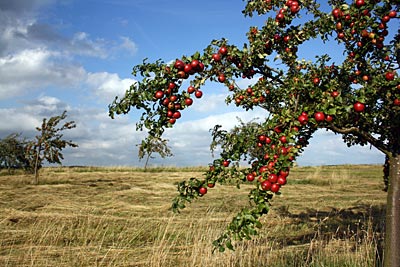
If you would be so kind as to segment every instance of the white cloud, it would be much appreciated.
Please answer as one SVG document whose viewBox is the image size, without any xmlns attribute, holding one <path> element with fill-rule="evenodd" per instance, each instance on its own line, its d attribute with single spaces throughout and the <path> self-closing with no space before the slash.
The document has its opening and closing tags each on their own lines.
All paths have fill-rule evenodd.
<svg viewBox="0 0 400 267">
<path fill-rule="evenodd" d="M 384 154 L 374 148 L 370 148 L 369 146 L 359 146 L 359 145 L 348 147 L 343 141 L 340 135 L 336 135 L 332 132 L 323 130 L 318 130 L 310 141 L 310 144 L 305 149 L 303 153 L 298 157 L 297 161 L 301 166 L 316 165 L 332 165 L 354 163 L 352 164 L 384 163 Z"/>
<path fill-rule="evenodd" d="M 100 97 L 100 98 L 108 103 L 112 101 L 117 96 L 123 96 L 126 90 L 133 84 L 137 82 L 133 79 L 128 78 L 124 79 L 120 78 L 118 74 L 113 73 L 101 72 L 98 73 L 89 73 L 87 76 L 86 83 L 89 87 L 89 88 L 93 90 L 94 94 Z"/>
<path fill-rule="evenodd" d="M 59 57 L 59 54 L 45 49 L 35 49 L 33 50 L 24 50 L 16 54 L 1 58 L 0 59 L 0 99 L 5 99 L 20 95 L 39 88 L 50 86 L 54 86 L 63 88 L 67 87 L 76 86 L 82 79 L 85 73 L 84 69 L 79 66 L 70 65 L 63 63 L 57 63 L 56 59 Z"/>
<path fill-rule="evenodd" d="M 138 49 L 138 48 L 135 42 L 134 42 L 128 37 L 123 36 L 123 37 L 119 38 L 122 40 L 122 44 L 120 46 L 121 49 L 126 51 L 131 55 L 135 55 L 137 53 Z"/>
</svg>

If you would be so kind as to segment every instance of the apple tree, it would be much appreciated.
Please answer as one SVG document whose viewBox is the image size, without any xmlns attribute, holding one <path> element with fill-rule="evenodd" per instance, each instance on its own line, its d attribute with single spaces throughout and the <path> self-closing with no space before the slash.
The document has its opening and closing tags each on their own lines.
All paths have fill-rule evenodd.
<svg viewBox="0 0 400 267">
<path fill-rule="evenodd" d="M 173 127 L 179 120 L 182 109 L 187 109 L 203 95 L 203 86 L 207 80 L 227 86 L 226 103 L 248 110 L 256 108 L 264 109 L 266 116 L 260 121 L 240 124 L 229 132 L 216 125 L 212 132 L 212 147 L 219 146 L 222 151 L 219 158 L 214 160 L 203 178 L 191 178 L 178 184 L 178 195 L 173 201 L 173 210 L 178 211 L 191 201 L 207 193 L 207 189 L 228 180 L 240 184 L 246 182 L 255 184 L 248 196 L 251 204 L 234 217 L 224 233 L 214 243 L 221 250 L 233 247 L 232 241 L 251 238 L 261 226 L 260 217 L 268 213 L 271 199 L 286 184 L 291 167 L 318 129 L 326 129 L 341 135 L 347 145 L 371 145 L 387 156 L 388 180 L 384 266 L 400 266 L 400 172 L 400 79 L 398 73 L 400 57 L 399 0 L 330 0 L 322 6 L 311 0 L 246 0 L 244 15 L 250 17 L 256 15 L 265 17 L 265 24 L 251 27 L 247 33 L 248 42 L 239 47 L 225 39 L 213 40 L 203 51 L 180 57 L 170 63 L 159 60 L 152 62 L 145 61 L 132 69 L 139 82 L 128 89 L 122 98 L 117 98 L 109 106 L 109 114 L 113 119 L 116 114 L 127 114 L 133 107 L 144 111 L 137 123 L 137 130 L 147 130 L 150 138 L 161 137 L 165 129 Z M 335 55 L 330 48 L 324 53 L 311 58 L 304 58 L 304 51 L 313 49 L 312 44 L 316 41 L 328 47 L 337 46 Z M 241 79 L 248 79 L 249 86 L 242 88 L 237 84 Z M 249 163 L 248 167 L 239 167 L 239 162 L 245 160 Z"/>
</svg>

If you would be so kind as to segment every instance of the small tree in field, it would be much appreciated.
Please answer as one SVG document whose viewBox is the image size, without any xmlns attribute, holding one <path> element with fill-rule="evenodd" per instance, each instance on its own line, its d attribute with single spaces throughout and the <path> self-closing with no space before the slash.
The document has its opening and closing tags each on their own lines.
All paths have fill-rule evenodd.
<svg viewBox="0 0 400 267">
<path fill-rule="evenodd" d="M 35 140 L 29 142 L 26 148 L 26 156 L 32 169 L 34 173 L 34 178 L 33 183 L 38 185 L 39 181 L 39 171 L 42 166 L 43 162 L 46 161 L 49 163 L 56 163 L 61 164 L 61 160 L 64 159 L 61 150 L 68 146 L 73 147 L 79 146 L 71 141 L 63 140 L 63 134 L 60 133 L 65 130 L 77 127 L 74 121 L 66 122 L 60 127 L 58 127 L 58 124 L 67 117 L 65 110 L 61 115 L 52 117 L 49 119 L 44 118 L 41 127 L 35 128 L 41 133 L 35 137 Z"/>
<path fill-rule="evenodd" d="M 138 153 L 139 159 L 142 159 L 146 157 L 145 162 L 144 168 L 146 171 L 150 158 L 154 158 L 151 155 L 154 153 L 158 153 L 162 158 L 174 156 L 173 155 L 169 146 L 167 145 L 168 141 L 167 139 L 162 139 L 158 137 L 153 136 L 149 136 L 146 140 L 142 140 L 141 144 L 138 145 L 139 149 Z"/>
<path fill-rule="evenodd" d="M 214 40 L 203 52 L 181 57 L 169 65 L 160 60 L 153 63 L 144 62 L 133 69 L 133 74 L 139 77 L 140 82 L 132 86 L 121 99 L 116 98 L 109 108 L 110 116 L 129 112 L 132 107 L 143 109 L 144 113 L 137 124 L 138 129 L 148 128 L 150 138 L 162 136 L 165 128 L 172 127 L 181 116 L 180 110 L 191 107 L 194 98 L 202 98 L 201 87 L 208 81 L 220 82 L 228 88 L 226 102 L 248 110 L 257 107 L 265 110 L 266 117 L 259 122 L 239 125 L 229 132 L 216 125 L 212 133 L 213 145 L 222 147 L 221 158 L 215 160 L 203 179 L 192 178 L 178 184 L 179 195 L 173 200 L 173 209 L 177 211 L 185 207 L 187 203 L 207 192 L 207 186 L 231 180 L 239 184 L 247 181 L 253 183 L 254 187 L 249 194 L 251 204 L 234 217 L 224 233 L 214 243 L 223 251 L 225 247 L 232 248 L 232 240 L 251 238 L 261 226 L 260 217 L 268 213 L 271 199 L 286 183 L 293 162 L 307 146 L 309 140 L 318 129 L 327 129 L 342 136 L 344 142 L 350 146 L 358 144 L 374 146 L 388 157 L 388 182 L 384 265 L 389 266 L 400 266 L 400 123 L 400 80 L 398 74 L 400 55 L 400 34 L 398 26 L 399 2 L 394 0 L 329 0 L 329 10 L 324 12 L 317 2 L 310 0 L 246 0 L 244 15 L 251 17 L 255 14 L 265 17 L 265 24 L 258 27 L 251 27 L 247 33 L 248 42 L 241 47 L 229 43 L 226 39 Z M 336 44 L 337 50 L 343 52 L 339 59 L 327 49 L 326 53 L 310 59 L 298 58 L 303 49 L 313 49 L 310 45 L 315 38 L 322 43 Z M 238 169 L 238 161 L 246 159 L 251 167 Z M 249 78 L 249 85 L 241 89 L 236 81 Z M 185 80 L 191 83 L 187 88 L 183 86 Z"/>
<path fill-rule="evenodd" d="M 0 141 L 0 168 L 5 168 L 10 172 L 15 169 L 25 169 L 25 170 L 29 169 L 29 163 L 25 156 L 25 149 L 27 142 L 25 139 L 21 138 L 21 134 L 15 133 L 9 135 Z"/>
</svg>

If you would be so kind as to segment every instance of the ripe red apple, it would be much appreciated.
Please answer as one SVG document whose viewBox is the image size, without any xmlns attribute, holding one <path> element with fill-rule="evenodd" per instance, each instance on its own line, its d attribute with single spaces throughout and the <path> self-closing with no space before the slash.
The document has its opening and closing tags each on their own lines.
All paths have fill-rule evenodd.
<svg viewBox="0 0 400 267">
<path fill-rule="evenodd" d="M 179 72 L 178 70 L 177 77 L 181 79 L 185 79 L 188 78 L 189 75 L 184 70 L 180 70 Z"/>
<path fill-rule="evenodd" d="M 256 180 L 255 179 L 255 178 L 254 174 L 250 173 L 248 175 L 247 173 L 246 179 L 251 182 L 252 181 Z"/>
<path fill-rule="evenodd" d="M 259 134 L 258 139 L 260 142 L 265 142 L 266 140 L 266 136 L 264 135 L 260 135 Z"/>
<path fill-rule="evenodd" d="M 205 187 L 200 187 L 199 190 L 199 194 L 204 195 L 207 193 L 207 188 Z"/>
<path fill-rule="evenodd" d="M 336 97 L 338 97 L 340 93 L 337 91 L 332 91 L 331 94 L 331 96 L 335 98 Z"/>
<path fill-rule="evenodd" d="M 221 48 L 220 46 L 219 53 L 220 54 L 224 56 L 226 55 L 228 51 L 226 47 L 225 46 L 222 46 Z"/>
<path fill-rule="evenodd" d="M 176 88 L 176 84 L 174 82 L 170 82 L 168 86 L 169 87 L 167 88 L 172 90 Z"/>
<path fill-rule="evenodd" d="M 207 187 L 212 188 L 216 187 L 215 186 L 215 183 L 211 183 L 211 182 L 207 184 Z"/>
<path fill-rule="evenodd" d="M 333 116 L 331 115 L 326 115 L 326 119 L 324 119 L 328 122 L 332 122 L 333 120 Z"/>
<path fill-rule="evenodd" d="M 385 75 L 385 77 L 387 81 L 391 81 L 394 80 L 395 75 L 394 72 L 389 71 L 389 73 L 388 71 Z"/>
<path fill-rule="evenodd" d="M 223 166 L 226 167 L 228 167 L 230 165 L 230 161 L 226 160 L 223 161 Z"/>
<path fill-rule="evenodd" d="M 365 5 L 365 1 L 363 0 L 356 0 L 355 3 L 356 6 L 359 7 L 363 7 L 361 6 Z"/>
<path fill-rule="evenodd" d="M 302 114 L 298 117 L 298 121 L 299 121 L 301 125 L 306 125 L 308 122 L 308 118 L 307 114 Z"/>
<path fill-rule="evenodd" d="M 397 16 L 397 12 L 395 10 L 391 10 L 388 14 L 389 17 L 391 18 L 395 18 Z"/>
<path fill-rule="evenodd" d="M 179 70 L 183 70 L 185 66 L 185 63 L 181 60 L 177 59 L 175 62 L 174 67 Z"/>
<path fill-rule="evenodd" d="M 270 182 L 266 180 L 262 182 L 261 181 L 261 186 L 262 190 L 266 191 L 270 190 L 272 185 L 271 182 Z"/>
<path fill-rule="evenodd" d="M 262 166 L 259 168 L 259 172 L 260 174 L 265 172 L 269 169 L 268 168 L 267 166 Z"/>
<path fill-rule="evenodd" d="M 224 74 L 222 73 L 218 76 L 218 80 L 220 83 L 224 83 L 226 80 L 226 78 Z"/>
<path fill-rule="evenodd" d="M 336 19 L 340 18 L 343 14 L 343 13 L 340 9 L 336 8 L 334 10 L 333 8 L 332 14 L 335 19 Z"/>
<path fill-rule="evenodd" d="M 387 15 L 386 15 L 382 17 L 381 21 L 384 23 L 386 23 L 390 21 L 390 17 Z"/>
<path fill-rule="evenodd" d="M 282 128 L 280 126 L 276 126 L 274 129 L 275 132 L 277 133 L 281 133 L 282 132 Z"/>
<path fill-rule="evenodd" d="M 287 143 L 287 139 L 285 135 L 282 136 L 278 139 L 283 143 Z"/>
<path fill-rule="evenodd" d="M 196 68 L 198 72 L 202 72 L 204 70 L 205 66 L 202 62 L 199 62 L 199 64 L 197 68 Z"/>
<path fill-rule="evenodd" d="M 198 90 L 195 92 L 195 97 L 197 98 L 201 98 L 203 94 L 202 91 Z"/>
<path fill-rule="evenodd" d="M 277 174 L 272 173 L 268 175 L 268 181 L 272 182 L 270 183 L 275 183 L 277 182 L 278 176 Z"/>
<path fill-rule="evenodd" d="M 279 176 L 277 180 L 277 184 L 281 185 L 285 185 L 287 182 L 287 181 L 286 177 L 280 176 Z"/>
<path fill-rule="evenodd" d="M 400 99 L 397 98 L 393 100 L 393 105 L 398 106 L 400 106 Z"/>
<path fill-rule="evenodd" d="M 177 121 L 175 120 L 177 119 L 171 118 L 167 121 L 171 124 L 173 124 Z"/>
<path fill-rule="evenodd" d="M 286 178 L 289 174 L 289 170 L 288 169 L 286 170 L 280 170 L 279 175 L 279 176 L 284 177 Z"/>
<path fill-rule="evenodd" d="M 299 7 L 298 2 L 294 2 L 292 3 L 296 3 L 298 4 L 293 4 L 290 6 L 290 10 L 293 15 L 299 12 L 300 8 L 300 5 Z"/>
<path fill-rule="evenodd" d="M 221 54 L 217 53 L 215 53 L 212 55 L 212 59 L 216 62 L 220 62 L 221 60 Z"/>
<path fill-rule="evenodd" d="M 155 93 L 155 97 L 156 99 L 160 99 L 163 98 L 164 94 L 164 92 L 160 90 Z"/>
<path fill-rule="evenodd" d="M 365 108 L 365 104 L 364 104 L 360 102 L 355 102 L 357 103 L 354 103 L 353 107 L 356 112 L 363 112 Z"/>
<path fill-rule="evenodd" d="M 271 192 L 276 193 L 280 190 L 280 185 L 276 183 L 275 183 L 271 185 L 271 190 L 270 188 Z"/>
<path fill-rule="evenodd" d="M 193 100 L 190 98 L 186 98 L 185 100 L 185 104 L 188 106 L 192 105 L 193 104 Z"/>
<path fill-rule="evenodd" d="M 191 86 L 189 86 L 187 90 L 188 93 L 191 94 L 196 91 L 195 87 Z"/>
<path fill-rule="evenodd" d="M 191 64 L 186 64 L 184 68 L 184 72 L 188 74 L 191 74 L 192 72 L 192 68 Z"/>
<path fill-rule="evenodd" d="M 266 137 L 265 142 L 266 144 L 270 144 L 272 141 L 272 139 L 268 137 Z"/>
<path fill-rule="evenodd" d="M 314 85 L 319 85 L 320 81 L 321 80 L 317 77 L 316 76 L 313 80 Z"/>
<path fill-rule="evenodd" d="M 314 115 L 314 117 L 317 122 L 321 122 L 325 120 L 325 114 L 322 112 L 316 112 Z"/>
<path fill-rule="evenodd" d="M 193 59 L 195 60 L 192 60 L 190 64 L 191 66 L 194 70 L 198 70 L 199 64 L 200 63 L 199 60 Z"/>
<path fill-rule="evenodd" d="M 181 113 L 179 111 L 175 111 L 172 116 L 174 119 L 179 119 L 181 117 Z"/>
</svg>

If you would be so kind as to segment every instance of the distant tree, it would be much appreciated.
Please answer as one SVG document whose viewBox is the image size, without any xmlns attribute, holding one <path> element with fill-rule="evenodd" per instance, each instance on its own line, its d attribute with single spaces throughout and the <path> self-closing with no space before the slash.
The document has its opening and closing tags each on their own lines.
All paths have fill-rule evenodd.
<svg viewBox="0 0 400 267">
<path fill-rule="evenodd" d="M 38 184 L 39 180 L 39 170 L 45 160 L 49 163 L 56 163 L 61 164 L 61 160 L 64 159 L 63 155 L 61 152 L 64 148 L 68 146 L 73 147 L 79 146 L 71 141 L 63 140 L 63 134 L 60 133 L 65 130 L 77 127 L 74 121 L 65 122 L 61 127 L 57 128 L 58 124 L 67 117 L 65 110 L 61 115 L 52 117 L 48 121 L 45 117 L 43 120 L 42 125 L 43 126 L 35 128 L 41 133 L 35 137 L 35 140 L 28 142 L 26 149 L 26 156 L 29 161 L 29 165 L 33 170 L 35 176 L 34 177 L 33 184 Z"/>
<path fill-rule="evenodd" d="M 169 140 L 155 137 L 150 137 L 152 138 L 146 138 L 148 139 L 142 141 L 142 143 L 138 145 L 139 149 L 138 154 L 140 160 L 146 157 L 144 168 L 146 170 L 148 165 L 149 159 L 154 157 L 150 156 L 154 153 L 158 153 L 162 158 L 174 156 L 167 144 Z"/>
<path fill-rule="evenodd" d="M 25 156 L 25 149 L 28 142 L 23 138 L 21 138 L 21 133 L 13 133 L 0 140 L 0 168 L 6 169 L 11 173 L 15 169 L 29 169 L 29 163 Z"/>
</svg>

